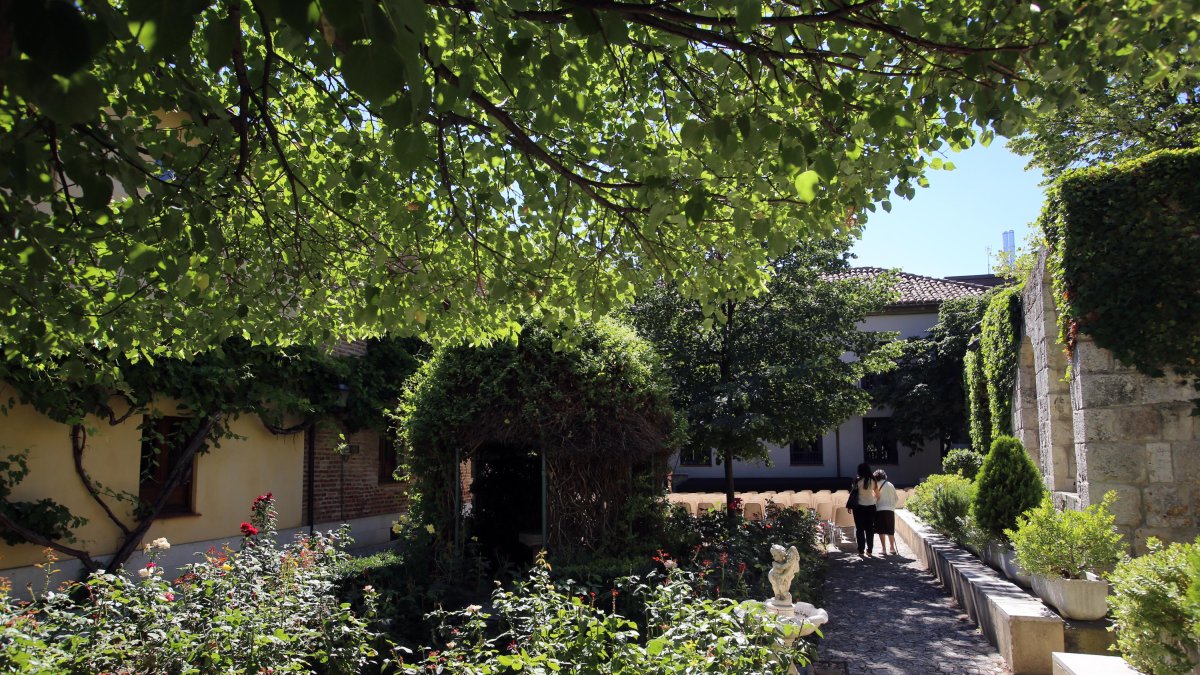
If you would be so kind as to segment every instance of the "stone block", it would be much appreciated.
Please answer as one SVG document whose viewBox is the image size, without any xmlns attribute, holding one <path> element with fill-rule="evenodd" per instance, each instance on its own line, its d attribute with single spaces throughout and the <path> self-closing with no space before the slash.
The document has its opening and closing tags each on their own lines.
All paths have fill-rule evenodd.
<svg viewBox="0 0 1200 675">
<path fill-rule="evenodd" d="M 1195 441 L 1175 442 L 1171 443 L 1174 474 L 1178 480 L 1186 480 L 1194 483 L 1200 481 L 1200 440 Z"/>
<path fill-rule="evenodd" d="M 1135 374 L 1101 374 L 1088 377 L 1076 377 L 1071 384 L 1074 391 L 1079 384 L 1080 396 L 1076 399 L 1077 407 L 1090 408 L 1131 405 L 1140 403 L 1145 386 L 1145 378 Z"/>
<path fill-rule="evenodd" d="M 1182 528 L 1140 527 L 1134 531 L 1131 541 L 1135 555 L 1144 555 L 1149 551 L 1146 542 L 1150 537 L 1154 537 L 1163 542 L 1172 543 L 1192 543 L 1200 533 L 1200 527 Z"/>
<path fill-rule="evenodd" d="M 1113 656 L 1056 652 L 1052 656 L 1052 675 L 1138 675 L 1138 671 L 1134 669 L 1119 656 Z"/>
<path fill-rule="evenodd" d="M 1106 373 L 1113 369 L 1113 357 L 1111 351 L 1098 347 L 1092 340 L 1082 339 L 1077 342 L 1075 349 L 1074 368 L 1077 373 Z"/>
<path fill-rule="evenodd" d="M 1114 429 L 1117 439 L 1121 441 L 1150 441 L 1159 439 L 1162 434 L 1162 419 L 1159 411 L 1150 406 L 1137 406 L 1128 408 L 1110 411 L 1115 416 Z"/>
<path fill-rule="evenodd" d="M 1174 528 L 1194 527 L 1198 523 L 1195 491 L 1190 483 L 1182 483 L 1150 485 L 1142 490 L 1145 515 L 1145 524 L 1151 527 Z"/>
<path fill-rule="evenodd" d="M 1087 486 L 1086 505 L 1100 503 L 1107 492 L 1112 491 L 1116 493 L 1116 499 L 1110 509 L 1118 525 L 1137 526 L 1144 524 L 1142 509 L 1142 491 L 1139 486 L 1123 483 L 1105 482 L 1092 480 Z"/>
<path fill-rule="evenodd" d="M 1172 375 L 1156 378 L 1144 376 L 1145 384 L 1143 389 L 1142 400 L 1147 403 L 1189 403 L 1196 396 L 1196 392 L 1188 380 Z"/>
<path fill-rule="evenodd" d="M 1168 483 L 1174 480 L 1174 469 L 1172 448 L 1170 443 L 1160 442 L 1146 444 L 1146 450 L 1148 459 L 1149 479 L 1151 483 Z"/>
<path fill-rule="evenodd" d="M 1084 409 L 1076 411 L 1073 416 L 1073 429 L 1074 439 L 1079 442 L 1101 442 L 1118 440 L 1115 430 L 1117 415 L 1112 411 L 1105 409 Z"/>
<path fill-rule="evenodd" d="M 1186 441 L 1197 440 L 1199 430 L 1196 426 L 1196 418 L 1193 414 L 1193 403 L 1189 402 L 1166 403 L 1160 404 L 1155 408 L 1160 412 L 1162 423 L 1162 431 L 1161 436 L 1163 440 L 1174 441 Z"/>
<path fill-rule="evenodd" d="M 1087 476 L 1091 481 L 1131 484 L 1143 484 L 1147 482 L 1147 466 L 1146 448 L 1144 444 L 1119 442 L 1086 442 Z"/>
</svg>

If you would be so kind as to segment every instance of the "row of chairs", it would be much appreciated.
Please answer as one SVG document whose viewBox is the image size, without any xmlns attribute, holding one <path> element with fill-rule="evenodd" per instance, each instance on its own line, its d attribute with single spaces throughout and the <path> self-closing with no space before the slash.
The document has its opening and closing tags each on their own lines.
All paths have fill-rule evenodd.
<svg viewBox="0 0 1200 675">
<path fill-rule="evenodd" d="M 743 516 L 751 520 L 761 519 L 765 516 L 766 506 L 770 501 L 783 508 L 805 508 L 816 512 L 820 520 L 833 522 L 839 518 L 838 511 L 846 517 L 851 516 L 844 506 L 849 496 L 849 490 L 789 491 L 747 492 L 736 493 L 736 497 L 742 500 Z M 669 496 L 671 503 L 682 505 L 691 516 L 713 509 L 723 510 L 725 506 L 725 493 L 673 493 Z M 898 507 L 903 508 L 912 490 L 897 490 L 899 502 Z"/>
<path fill-rule="evenodd" d="M 827 491 L 804 491 L 756 492 L 736 493 L 736 497 L 742 499 L 742 515 L 749 520 L 762 520 L 766 515 L 767 504 L 772 503 L 784 508 L 805 508 L 814 512 L 820 524 L 820 538 L 823 545 L 835 544 L 844 551 L 855 548 L 853 515 L 845 506 L 849 496 L 849 490 Z M 725 493 L 671 493 L 669 497 L 670 502 L 682 506 L 689 514 L 694 516 L 708 511 L 725 509 Z M 903 508 L 912 490 L 898 490 L 898 508 Z"/>
</svg>

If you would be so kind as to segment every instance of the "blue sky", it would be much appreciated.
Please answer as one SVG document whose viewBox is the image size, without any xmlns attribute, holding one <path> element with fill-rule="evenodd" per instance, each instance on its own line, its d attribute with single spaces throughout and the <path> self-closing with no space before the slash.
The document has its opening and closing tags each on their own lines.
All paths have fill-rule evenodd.
<svg viewBox="0 0 1200 675">
<path fill-rule="evenodd" d="M 913 201 L 894 198 L 891 214 L 878 210 L 868 218 L 862 239 L 851 248 L 857 259 L 850 264 L 857 266 L 897 267 L 907 272 L 938 277 L 987 273 L 989 263 L 987 249 L 1000 250 L 1003 231 L 1013 229 L 1018 247 L 1022 244 L 1041 209 L 1044 194 L 1041 171 L 1025 171 L 1026 160 L 1008 151 L 1002 139 L 998 139 L 989 147 L 977 146 L 959 153 L 947 152 L 942 157 L 956 166 L 954 171 L 929 171 L 930 188 L 919 189 Z"/>
</svg>

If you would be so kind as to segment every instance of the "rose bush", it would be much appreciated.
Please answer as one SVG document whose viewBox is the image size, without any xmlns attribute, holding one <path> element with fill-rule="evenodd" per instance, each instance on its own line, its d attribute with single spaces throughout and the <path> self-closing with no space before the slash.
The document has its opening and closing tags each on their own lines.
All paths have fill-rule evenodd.
<svg viewBox="0 0 1200 675">
<path fill-rule="evenodd" d="M 267 494 L 255 501 L 250 522 L 242 524 L 243 541 L 238 549 L 210 550 L 175 579 L 168 578 L 155 560 L 170 544 L 162 538 L 145 546 L 150 562 L 133 574 L 94 574 L 82 583 L 65 583 L 28 601 L 18 600 L 7 586 L 0 591 L 0 671 L 9 672 L 95 673 L 100 672 L 204 673 L 247 672 L 294 672 L 355 673 L 384 666 L 389 658 L 373 647 L 375 635 L 368 627 L 371 591 L 366 589 L 368 615 L 357 616 L 334 594 L 335 568 L 347 555 L 342 550 L 349 541 L 346 530 L 300 537 L 282 548 L 276 542 L 274 500 Z M 53 574 L 52 560 L 46 565 L 48 588 Z"/>
</svg>

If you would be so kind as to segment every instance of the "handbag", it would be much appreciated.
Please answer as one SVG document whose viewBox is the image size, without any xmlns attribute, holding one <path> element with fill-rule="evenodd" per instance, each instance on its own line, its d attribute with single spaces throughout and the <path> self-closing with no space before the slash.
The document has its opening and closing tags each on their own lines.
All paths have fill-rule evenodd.
<svg viewBox="0 0 1200 675">
<path fill-rule="evenodd" d="M 859 506 L 859 492 L 858 483 L 856 480 L 849 494 L 846 506 L 847 509 L 852 509 Z"/>
</svg>

